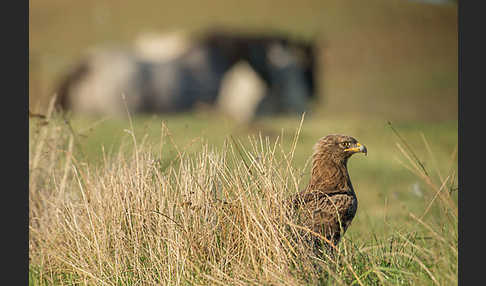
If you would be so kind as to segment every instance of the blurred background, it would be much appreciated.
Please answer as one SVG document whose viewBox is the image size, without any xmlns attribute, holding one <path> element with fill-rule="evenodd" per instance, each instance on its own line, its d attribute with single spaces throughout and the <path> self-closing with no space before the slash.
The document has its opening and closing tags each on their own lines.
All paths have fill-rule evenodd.
<svg viewBox="0 0 486 286">
<path fill-rule="evenodd" d="M 125 111 L 119 97 L 110 95 L 125 92 L 128 107 L 133 111 L 135 129 L 140 135 L 149 134 L 149 140 L 156 142 L 160 139 L 161 121 L 166 122 L 175 141 L 182 146 L 189 146 L 194 138 L 200 137 L 212 144 L 221 145 L 229 135 L 242 136 L 261 133 L 272 138 L 279 136 L 290 145 L 291 137 L 299 125 L 301 112 L 306 112 L 295 161 L 296 167 L 303 168 L 317 139 L 330 133 L 344 133 L 355 137 L 368 147 L 369 156 L 353 160 L 350 166 L 355 188 L 362 191 L 360 204 L 370 217 L 380 217 L 389 209 L 424 207 L 413 202 L 423 200 L 422 185 L 397 160 L 396 137 L 386 122 L 392 122 L 428 167 L 444 174 L 457 165 L 458 67 L 457 1 L 370 0 L 238 1 L 229 0 L 195 1 L 128 1 L 98 0 L 94 1 L 30 0 L 29 6 L 29 108 L 34 113 L 45 114 L 50 98 L 57 93 L 59 107 L 73 111 L 72 126 L 80 134 L 78 147 L 87 160 L 100 160 L 101 146 L 114 151 L 125 134 L 126 122 L 117 116 Z M 428 152 L 424 145 L 425 137 L 432 152 Z"/>
<path fill-rule="evenodd" d="M 362 113 L 367 116 L 406 119 L 440 120 L 457 118 L 457 4 L 449 2 L 442 4 L 433 4 L 417 1 L 397 0 L 351 1 L 264 1 L 204 1 L 186 1 L 168 2 L 147 0 L 135 3 L 112 1 L 86 1 L 75 3 L 56 0 L 30 1 L 29 42 L 29 101 L 32 112 L 43 112 L 50 97 L 59 90 L 59 85 L 65 75 L 73 70 L 90 49 L 109 46 L 106 50 L 127 47 L 131 49 L 145 39 L 146 46 L 157 42 L 157 36 L 180 34 L 189 39 L 215 28 L 221 28 L 233 33 L 277 34 L 307 42 L 315 47 L 316 79 L 316 93 L 320 104 L 311 107 L 314 113 L 328 114 L 333 112 Z M 173 49 L 174 43 L 169 43 L 167 49 Z M 161 53 L 164 46 L 161 42 Z"/>
</svg>

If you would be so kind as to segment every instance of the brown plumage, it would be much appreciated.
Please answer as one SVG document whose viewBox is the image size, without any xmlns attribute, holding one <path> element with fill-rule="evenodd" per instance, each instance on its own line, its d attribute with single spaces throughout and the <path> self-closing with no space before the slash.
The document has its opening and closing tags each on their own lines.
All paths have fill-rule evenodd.
<svg viewBox="0 0 486 286">
<path fill-rule="evenodd" d="M 357 198 L 350 179 L 347 168 L 347 161 L 354 154 L 360 152 L 367 154 L 367 150 L 365 146 L 360 144 L 357 140 L 349 136 L 341 135 L 329 135 L 320 139 L 314 147 L 314 153 L 312 159 L 311 177 L 308 186 L 301 192 L 295 195 L 292 199 L 293 206 L 300 219 L 301 224 L 312 231 L 315 234 L 310 233 L 314 246 L 319 248 L 320 242 L 323 241 L 325 247 L 329 249 L 338 244 L 342 236 L 348 228 L 356 213 L 358 203 Z M 321 240 L 315 233 L 325 238 Z"/>
</svg>

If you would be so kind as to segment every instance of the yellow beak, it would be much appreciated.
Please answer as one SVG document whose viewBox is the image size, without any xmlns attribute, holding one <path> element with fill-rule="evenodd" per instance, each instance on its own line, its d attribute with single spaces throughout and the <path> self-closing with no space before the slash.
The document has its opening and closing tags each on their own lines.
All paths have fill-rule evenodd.
<svg viewBox="0 0 486 286">
<path fill-rule="evenodd" d="M 358 142 L 358 143 L 355 144 L 355 146 L 347 149 L 345 149 L 345 151 L 349 151 L 355 153 L 361 152 L 365 154 L 366 156 L 367 154 L 367 148 L 363 145 Z"/>
</svg>

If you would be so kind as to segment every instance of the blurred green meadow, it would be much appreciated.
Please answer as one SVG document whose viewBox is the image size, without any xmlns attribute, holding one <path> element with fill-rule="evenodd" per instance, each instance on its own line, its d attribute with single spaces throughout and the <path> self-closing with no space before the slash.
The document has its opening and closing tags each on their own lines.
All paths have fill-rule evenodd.
<svg viewBox="0 0 486 286">
<path fill-rule="evenodd" d="M 457 167 L 458 117 L 458 79 L 457 4 L 434 5 L 402 0 L 342 1 L 313 0 L 299 1 L 141 1 L 93 1 L 29 0 L 29 109 L 37 113 L 45 113 L 60 75 L 75 62 L 88 47 L 103 43 L 130 43 L 139 32 L 185 29 L 196 33 L 217 25 L 248 29 L 285 31 L 296 37 L 316 38 L 320 46 L 318 99 L 304 118 L 292 163 L 302 178 L 301 189 L 307 182 L 313 145 L 320 137 L 333 133 L 352 135 L 368 148 L 368 156 L 356 155 L 350 159 L 348 166 L 359 203 L 357 215 L 345 237 L 361 245 L 371 245 L 377 236 L 384 239 L 399 231 L 412 232 L 410 212 L 420 217 L 434 197 L 424 182 L 406 168 L 407 160 L 396 145 L 403 143 L 392 129 L 398 131 L 434 180 L 453 175 L 447 187 L 457 202 Z M 138 144 L 161 147 L 160 160 L 167 165 L 176 160 L 179 151 L 197 155 L 205 142 L 217 149 L 234 140 L 247 145 L 251 136 L 267 138 L 271 144 L 277 140 L 289 151 L 302 118 L 287 116 L 261 118 L 247 125 L 240 124 L 216 110 L 209 108 L 187 113 L 154 115 L 132 115 L 134 134 Z M 132 140 L 129 121 L 122 118 L 105 118 L 71 117 L 66 125 L 60 116 L 53 117 L 62 127 L 55 132 L 74 134 L 74 156 L 76 160 L 94 166 L 102 166 L 103 156 L 116 156 L 121 145 Z M 35 136 L 44 125 L 41 120 L 30 119 L 30 137 Z M 161 145 L 161 136 L 168 136 L 174 141 Z M 427 216 L 432 220 L 440 213 L 434 208 Z M 440 256 L 440 250 L 434 249 L 435 255 Z"/>
</svg>

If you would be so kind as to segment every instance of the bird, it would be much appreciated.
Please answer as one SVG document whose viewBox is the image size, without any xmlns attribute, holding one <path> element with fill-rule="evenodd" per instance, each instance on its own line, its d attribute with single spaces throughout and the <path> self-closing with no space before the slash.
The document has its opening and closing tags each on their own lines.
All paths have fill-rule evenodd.
<svg viewBox="0 0 486 286">
<path fill-rule="evenodd" d="M 335 251 L 341 238 L 349 227 L 356 213 L 358 205 L 358 200 L 349 175 L 347 167 L 348 160 L 353 154 L 360 153 L 367 155 L 367 148 L 351 136 L 336 134 L 330 134 L 318 140 L 313 149 L 311 175 L 309 182 L 305 189 L 291 196 L 290 202 L 294 213 L 298 215 L 300 224 L 307 230 L 306 238 L 312 245 L 316 254 L 321 255 L 326 250 Z"/>
</svg>

